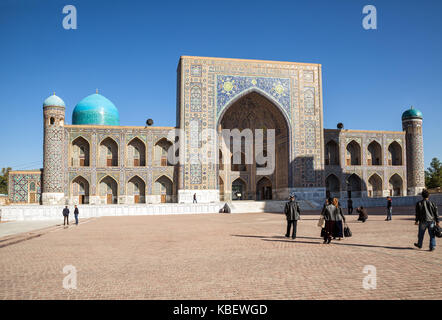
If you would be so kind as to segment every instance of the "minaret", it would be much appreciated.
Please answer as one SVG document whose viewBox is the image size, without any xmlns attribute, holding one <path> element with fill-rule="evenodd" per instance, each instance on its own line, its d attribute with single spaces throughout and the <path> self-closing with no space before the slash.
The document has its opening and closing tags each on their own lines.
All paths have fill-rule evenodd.
<svg viewBox="0 0 442 320">
<path fill-rule="evenodd" d="M 422 113 L 417 109 L 411 107 L 402 114 L 402 123 L 403 129 L 406 133 L 406 148 L 407 184 L 408 186 L 407 195 L 418 195 L 425 187 L 425 172 L 423 146 L 423 136 L 422 129 L 423 117 Z"/>
<path fill-rule="evenodd" d="M 64 173 L 63 168 L 65 156 L 64 151 L 64 131 L 65 105 L 62 99 L 55 95 L 55 94 L 46 99 L 43 104 L 44 128 L 43 159 L 42 201 L 42 205 L 61 205 L 65 204 L 64 183 Z"/>
</svg>

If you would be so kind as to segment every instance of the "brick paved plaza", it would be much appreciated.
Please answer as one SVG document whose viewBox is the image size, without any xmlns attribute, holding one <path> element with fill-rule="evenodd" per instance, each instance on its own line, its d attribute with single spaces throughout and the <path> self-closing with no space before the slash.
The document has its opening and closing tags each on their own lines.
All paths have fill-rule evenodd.
<svg viewBox="0 0 442 320">
<path fill-rule="evenodd" d="M 442 299 L 442 247 L 438 247 L 435 252 L 428 252 L 428 234 L 425 238 L 424 250 L 413 249 L 417 231 L 410 209 L 402 209 L 403 215 L 394 216 L 392 223 L 384 221 L 385 215 L 371 215 L 365 224 L 356 221 L 357 215 L 346 216 L 354 237 L 326 245 L 322 244 L 317 225 L 317 213 L 305 214 L 298 225 L 298 237 L 295 241 L 284 238 L 285 222 L 283 215 L 266 213 L 240 214 L 212 214 L 120 217 L 104 217 L 83 221 L 77 228 L 74 224 L 66 230 L 59 226 L 24 235 L 0 239 L 0 299 Z M 78 272 L 77 289 L 63 289 L 63 268 L 66 264 L 75 266 Z M 377 289 L 364 290 L 362 284 L 365 264 L 377 267 Z"/>
</svg>

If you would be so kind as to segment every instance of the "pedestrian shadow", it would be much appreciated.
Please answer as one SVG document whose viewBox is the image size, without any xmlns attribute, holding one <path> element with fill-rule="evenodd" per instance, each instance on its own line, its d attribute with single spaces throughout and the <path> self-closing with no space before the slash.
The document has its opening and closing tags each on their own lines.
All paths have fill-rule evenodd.
<svg viewBox="0 0 442 320">
<path fill-rule="evenodd" d="M 273 236 L 251 235 L 234 235 L 236 234 L 230 236 L 239 237 L 256 238 L 260 239 L 264 241 L 277 242 L 299 243 L 314 244 L 322 244 L 323 239 L 320 237 L 309 237 L 297 236 L 296 239 L 306 239 L 319 240 L 319 242 L 293 240 L 290 240 L 283 236 Z M 389 246 L 385 246 L 366 244 L 345 243 L 338 240 L 332 240 L 331 245 L 348 246 L 358 247 L 375 248 L 380 248 L 392 250 L 416 250 L 412 247 L 405 247 Z"/>
<path fill-rule="evenodd" d="M 338 242 L 334 241 L 334 242 L 332 241 L 333 244 L 345 246 L 365 247 L 372 248 L 382 248 L 394 250 L 416 250 L 412 247 L 403 247 L 387 246 L 383 246 L 366 244 L 362 244 L 346 243 Z"/>
<path fill-rule="evenodd" d="M 275 242 L 295 243 L 300 243 L 311 244 L 315 244 L 317 245 L 322 243 L 318 242 L 307 241 L 291 240 L 279 240 L 263 238 L 260 240 L 264 241 Z M 300 238 L 302 237 L 298 237 L 296 239 Z"/>
<path fill-rule="evenodd" d="M 282 239 L 287 240 L 287 237 L 283 236 L 271 236 L 253 235 L 241 235 L 233 234 L 230 236 L 239 237 L 247 237 L 251 238 L 270 239 Z M 306 239 L 310 239 L 319 240 L 322 238 L 318 237 L 311 237 L 297 236 L 296 238 Z"/>
</svg>

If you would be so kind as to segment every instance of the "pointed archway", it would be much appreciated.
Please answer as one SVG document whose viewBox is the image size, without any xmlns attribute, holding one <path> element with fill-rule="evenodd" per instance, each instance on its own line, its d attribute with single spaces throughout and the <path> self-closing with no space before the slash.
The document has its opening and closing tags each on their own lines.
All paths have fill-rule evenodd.
<svg viewBox="0 0 442 320">
<path fill-rule="evenodd" d="M 286 199 L 288 195 L 288 190 L 291 185 L 290 145 L 291 141 L 289 121 L 285 113 L 278 104 L 261 92 L 253 90 L 235 99 L 222 111 L 218 120 L 219 130 L 230 129 L 230 137 L 222 136 L 220 149 L 224 151 L 223 156 L 230 160 L 230 166 L 224 166 L 223 176 L 232 182 L 241 177 L 244 184 L 236 183 L 237 190 L 232 190 L 232 199 L 236 199 L 239 188 L 241 188 L 241 199 L 253 199 L 259 193 L 257 189 L 259 180 L 265 175 L 272 182 L 270 189 L 273 195 L 282 199 Z M 261 149 L 253 148 L 253 142 L 259 141 L 262 139 L 263 144 Z M 258 140 L 258 134 L 262 134 Z M 269 190 L 266 195 L 269 196 Z M 236 142 L 235 147 L 234 138 Z"/>
<path fill-rule="evenodd" d="M 107 204 L 117 204 L 118 202 L 118 184 L 115 179 L 108 175 L 109 176 L 106 176 L 102 179 L 101 180 L 99 184 L 99 193 L 101 198 L 104 198 L 104 202 Z"/>
<path fill-rule="evenodd" d="M 269 178 L 265 177 L 263 177 L 257 182 L 256 193 L 256 200 L 271 200 L 272 198 L 272 184 Z"/>
</svg>

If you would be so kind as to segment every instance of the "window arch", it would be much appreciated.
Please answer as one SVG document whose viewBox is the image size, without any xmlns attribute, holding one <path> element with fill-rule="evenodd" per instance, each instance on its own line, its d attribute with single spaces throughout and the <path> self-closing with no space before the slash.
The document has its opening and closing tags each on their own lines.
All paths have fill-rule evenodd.
<svg viewBox="0 0 442 320">
<path fill-rule="evenodd" d="M 78 137 L 72 141 L 71 154 L 71 165 L 74 167 L 82 167 L 89 166 L 90 164 L 90 148 L 89 143 L 87 140 L 80 136 L 81 137 Z"/>
<path fill-rule="evenodd" d="M 174 144 L 165 138 L 161 138 L 155 145 L 154 150 L 155 163 L 156 161 L 157 165 L 164 166 L 169 166 L 173 165 L 168 161 L 168 152 L 169 148 Z"/>
<path fill-rule="evenodd" d="M 118 166 L 118 145 L 114 139 L 113 141 L 113 139 L 109 137 L 105 139 L 100 143 L 100 166 L 108 167 L 113 166 Z"/>
<path fill-rule="evenodd" d="M 361 165 L 361 148 L 359 144 L 354 140 L 352 140 L 348 145 L 347 143 L 346 151 L 347 149 L 346 158 L 346 165 L 348 166 Z"/>
<path fill-rule="evenodd" d="M 402 154 L 402 148 L 401 146 L 398 142 L 394 141 L 389 145 L 388 150 L 388 165 L 399 166 L 403 165 Z"/>
<path fill-rule="evenodd" d="M 367 149 L 368 153 L 367 154 L 367 164 L 375 166 L 382 165 L 382 148 L 380 144 L 376 141 L 372 141 L 368 146 Z"/>
<path fill-rule="evenodd" d="M 339 157 L 339 147 L 337 143 L 333 140 L 331 140 L 326 144 L 325 149 L 325 165 L 338 165 L 340 164 Z"/>
<path fill-rule="evenodd" d="M 144 142 L 143 142 L 137 137 L 136 137 L 130 141 L 127 146 L 127 165 L 136 167 L 141 166 L 145 166 L 146 164 L 146 148 Z"/>
</svg>

